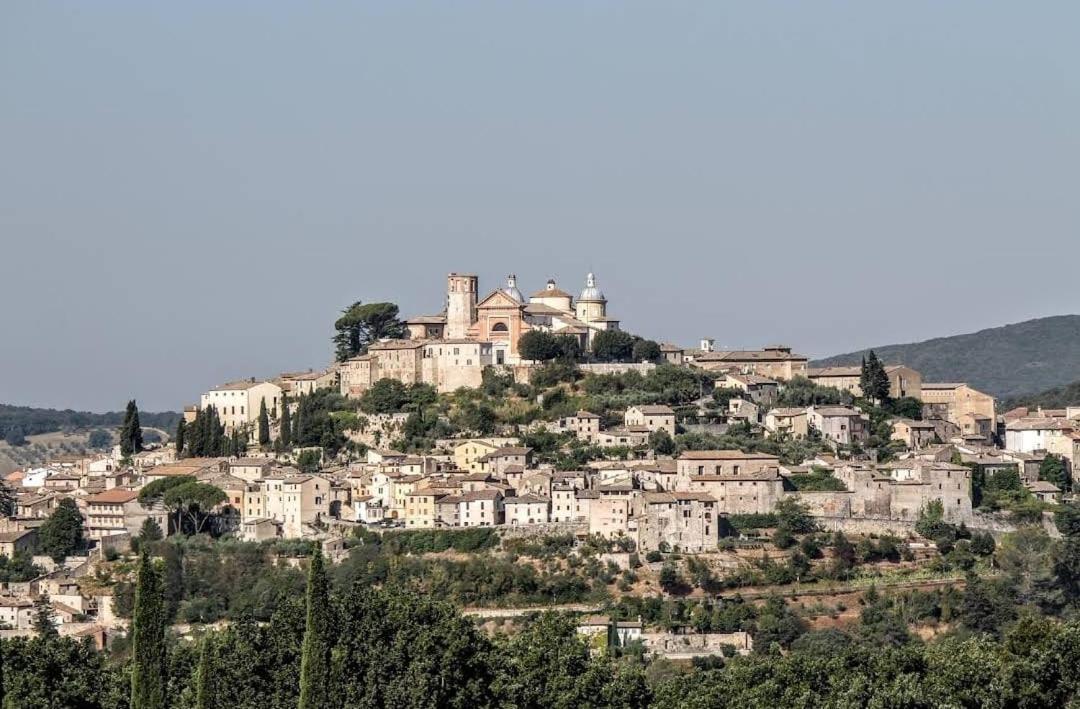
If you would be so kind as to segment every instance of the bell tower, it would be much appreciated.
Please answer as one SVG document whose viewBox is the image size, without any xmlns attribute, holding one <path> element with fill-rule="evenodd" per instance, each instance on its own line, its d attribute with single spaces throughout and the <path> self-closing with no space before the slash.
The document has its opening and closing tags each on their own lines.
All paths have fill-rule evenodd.
<svg viewBox="0 0 1080 709">
<path fill-rule="evenodd" d="M 468 329 L 477 319 L 478 277 L 473 274 L 449 273 L 447 287 L 446 324 L 446 337 L 453 339 L 464 338 Z"/>
</svg>

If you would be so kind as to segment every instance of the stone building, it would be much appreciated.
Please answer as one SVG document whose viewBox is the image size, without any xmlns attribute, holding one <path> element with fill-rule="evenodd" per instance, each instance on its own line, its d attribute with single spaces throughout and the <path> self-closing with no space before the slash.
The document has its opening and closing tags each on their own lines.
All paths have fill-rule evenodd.
<svg viewBox="0 0 1080 709">
<path fill-rule="evenodd" d="M 808 425 L 819 432 L 823 438 L 838 445 L 850 445 L 862 442 L 869 434 L 869 418 L 857 408 L 842 406 L 812 406 L 807 408 Z"/>
<path fill-rule="evenodd" d="M 993 397 L 977 390 L 964 383 L 922 383 L 922 397 L 925 419 L 943 419 L 962 427 L 961 417 L 967 414 L 977 415 L 991 421 L 995 421 L 995 410 Z"/>
<path fill-rule="evenodd" d="M 792 352 L 790 347 L 779 345 L 765 347 L 761 350 L 743 351 L 706 351 L 696 354 L 693 359 L 694 363 L 707 371 L 747 373 L 766 377 L 773 380 L 788 381 L 797 376 L 805 376 L 807 371 L 807 357 Z"/>
<path fill-rule="evenodd" d="M 646 493 L 640 496 L 635 513 L 637 517 L 637 545 L 639 550 L 645 552 L 664 549 L 693 553 L 715 550 L 719 538 L 717 520 L 719 508 L 716 498 L 706 492 L 677 491 Z"/>
<path fill-rule="evenodd" d="M 248 431 L 253 440 L 257 433 L 255 424 L 264 401 L 271 418 L 277 416 L 283 392 L 281 387 L 272 382 L 252 378 L 233 382 L 216 387 L 201 395 L 199 408 L 204 410 L 212 406 L 217 410 L 219 419 L 229 434 L 238 429 Z"/>
<path fill-rule="evenodd" d="M 639 427 L 646 429 L 649 433 L 661 430 L 666 431 L 669 435 L 674 436 L 676 432 L 674 410 L 665 405 L 635 405 L 627 408 L 624 414 L 624 424 L 629 431 Z"/>
<path fill-rule="evenodd" d="M 806 373 L 807 378 L 820 386 L 830 387 L 849 392 L 857 397 L 863 396 L 861 385 L 861 366 L 836 366 L 835 367 L 809 368 Z M 903 365 L 886 365 L 884 368 L 890 383 L 889 396 L 893 398 L 913 397 L 922 399 L 922 376 L 918 371 Z"/>
</svg>

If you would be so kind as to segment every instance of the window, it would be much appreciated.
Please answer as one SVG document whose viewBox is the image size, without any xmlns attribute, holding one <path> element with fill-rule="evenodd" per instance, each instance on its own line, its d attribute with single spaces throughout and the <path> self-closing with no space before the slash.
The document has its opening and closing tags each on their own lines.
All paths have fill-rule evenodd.
<svg viewBox="0 0 1080 709">
<path fill-rule="evenodd" d="M 508 332 L 508 328 L 506 323 L 501 322 L 497 322 L 492 326 L 491 331 L 494 332 Z"/>
</svg>

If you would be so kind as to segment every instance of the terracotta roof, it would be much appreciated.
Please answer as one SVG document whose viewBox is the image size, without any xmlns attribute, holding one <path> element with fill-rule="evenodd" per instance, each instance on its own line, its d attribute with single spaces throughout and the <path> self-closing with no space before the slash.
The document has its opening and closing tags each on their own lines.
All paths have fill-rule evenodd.
<svg viewBox="0 0 1080 709">
<path fill-rule="evenodd" d="M 416 349 L 421 347 L 427 342 L 423 340 L 392 339 L 378 341 L 370 345 L 368 350 Z"/>
<path fill-rule="evenodd" d="M 408 324 L 446 324 L 446 317 L 443 313 L 439 315 L 426 315 L 416 316 L 405 321 Z"/>
<path fill-rule="evenodd" d="M 521 495 L 523 496 L 510 497 L 504 498 L 504 504 L 508 505 L 511 504 L 533 504 L 546 503 L 549 501 L 545 498 L 543 498 L 533 495 Z"/>
<path fill-rule="evenodd" d="M 696 358 L 700 361 L 806 361 L 807 357 L 786 351 L 774 349 L 768 350 L 736 351 L 716 351 L 702 354 Z"/>
<path fill-rule="evenodd" d="M 779 460 L 777 456 L 763 453 L 748 453 L 737 450 L 704 450 L 702 451 L 686 451 L 678 457 L 683 460 Z"/>
<path fill-rule="evenodd" d="M 636 409 L 643 414 L 648 415 L 673 415 L 674 411 L 669 406 L 663 405 L 639 405 L 630 407 Z"/>
<path fill-rule="evenodd" d="M 271 383 L 266 380 L 262 380 L 251 378 L 226 383 L 208 390 L 211 391 L 225 391 L 246 390 L 262 384 Z"/>
<path fill-rule="evenodd" d="M 557 287 L 547 288 L 545 288 L 538 291 L 530 296 L 532 298 L 544 298 L 548 297 L 555 298 L 574 298 L 571 294 L 562 290 Z"/>
<path fill-rule="evenodd" d="M 129 502 L 138 498 L 138 491 L 119 488 L 113 488 L 113 489 L 88 497 L 87 502 L 92 504 L 96 503 L 107 504 L 121 504 Z"/>
<path fill-rule="evenodd" d="M 1070 421 L 1056 418 L 1027 418 L 1015 420 L 1006 424 L 1006 429 L 1012 431 L 1053 430 L 1057 430 L 1061 431 L 1074 429 L 1075 427 Z"/>
</svg>

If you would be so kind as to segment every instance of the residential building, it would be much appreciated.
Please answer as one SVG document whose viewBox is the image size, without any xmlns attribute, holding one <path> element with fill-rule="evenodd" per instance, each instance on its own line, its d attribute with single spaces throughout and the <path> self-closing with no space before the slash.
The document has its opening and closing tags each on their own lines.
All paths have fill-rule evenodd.
<svg viewBox="0 0 1080 709">
<path fill-rule="evenodd" d="M 666 492 L 644 493 L 640 498 L 638 510 L 637 546 L 640 551 L 666 550 L 693 553 L 715 550 L 719 538 L 717 520 L 719 509 L 717 500 L 707 492 L 674 491 Z"/>
<path fill-rule="evenodd" d="M 790 347 L 779 345 L 765 347 L 761 350 L 741 351 L 708 351 L 694 356 L 694 364 L 708 371 L 725 372 L 736 372 L 754 374 L 780 381 L 788 381 L 797 376 L 806 376 L 808 360 L 805 356 L 793 353 Z"/>
<path fill-rule="evenodd" d="M 200 409 L 207 409 L 212 406 L 217 410 L 219 420 L 225 427 L 227 435 L 236 430 L 247 430 L 253 440 L 257 434 L 256 425 L 262 405 L 264 401 L 270 416 L 277 417 L 283 394 L 282 388 L 273 382 L 252 378 L 227 383 L 212 389 L 202 395 L 200 401 Z"/>
<path fill-rule="evenodd" d="M 816 384 L 849 392 L 858 398 L 863 396 L 861 385 L 861 366 L 835 366 L 822 368 L 809 368 L 806 373 L 807 378 Z M 890 385 L 889 397 L 896 399 L 906 397 L 921 398 L 922 390 L 922 376 L 918 371 L 903 365 L 885 365 L 884 369 L 888 377 Z"/>
<path fill-rule="evenodd" d="M 862 442 L 869 434 L 869 418 L 858 409 L 845 406 L 812 406 L 807 408 L 808 425 L 816 430 L 826 439 L 838 445 L 851 445 Z"/>
<path fill-rule="evenodd" d="M 966 414 L 973 414 L 985 417 L 990 421 L 995 421 L 994 397 L 977 390 L 964 383 L 931 383 L 923 382 L 922 387 L 922 399 L 924 406 L 923 419 L 944 419 L 960 426 L 960 417 Z"/>
<path fill-rule="evenodd" d="M 669 435 L 674 436 L 676 432 L 674 411 L 666 405 L 635 405 L 628 408 L 624 415 L 624 424 L 629 431 L 639 427 L 651 432 L 662 430 L 666 431 Z"/>
<path fill-rule="evenodd" d="M 762 405 L 770 405 L 776 400 L 779 390 L 779 383 L 770 378 L 750 373 L 729 372 L 716 381 L 716 388 L 735 389 L 743 391 L 752 402 Z"/>
<path fill-rule="evenodd" d="M 764 424 L 767 436 L 784 436 L 794 439 L 803 439 L 808 435 L 809 431 L 807 412 L 806 408 L 798 408 L 789 407 L 771 409 L 766 413 Z"/>
<path fill-rule="evenodd" d="M 507 497 L 503 502 L 505 513 L 505 525 L 526 525 L 548 523 L 550 515 L 548 499 L 530 495 L 525 495 L 518 497 Z"/>
</svg>

